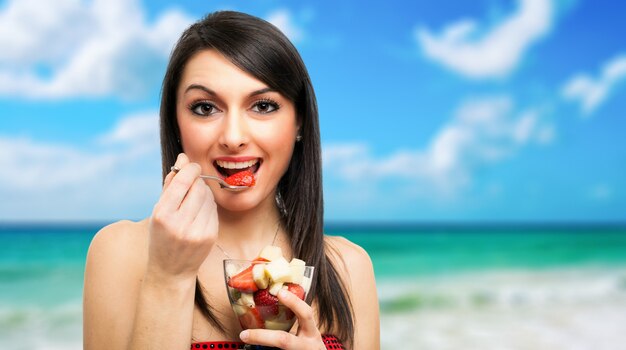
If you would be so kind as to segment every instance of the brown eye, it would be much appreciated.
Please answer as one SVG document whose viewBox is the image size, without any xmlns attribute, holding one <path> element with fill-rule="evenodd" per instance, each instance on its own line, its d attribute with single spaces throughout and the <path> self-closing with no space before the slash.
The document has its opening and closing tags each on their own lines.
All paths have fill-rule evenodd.
<svg viewBox="0 0 626 350">
<path fill-rule="evenodd" d="M 272 101 L 259 101 L 253 106 L 252 110 L 258 113 L 265 114 L 273 112 L 279 109 L 279 105 L 276 103 Z"/>
<path fill-rule="evenodd" d="M 193 113 L 197 115 L 204 116 L 209 116 L 217 112 L 217 109 L 213 104 L 205 102 L 200 102 L 192 105 L 190 108 Z"/>
</svg>

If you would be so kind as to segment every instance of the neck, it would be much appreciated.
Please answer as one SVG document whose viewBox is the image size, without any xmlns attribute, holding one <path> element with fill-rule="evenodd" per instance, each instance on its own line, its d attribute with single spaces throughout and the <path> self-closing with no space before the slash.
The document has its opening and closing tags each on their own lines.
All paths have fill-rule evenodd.
<svg viewBox="0 0 626 350">
<path fill-rule="evenodd" d="M 280 225 L 280 217 L 272 195 L 269 198 L 258 206 L 250 210 L 243 212 L 233 212 L 225 210 L 221 208 L 218 209 L 219 220 L 219 237 L 217 243 L 231 258 L 238 259 L 251 259 L 255 258 L 263 247 L 271 244 L 278 245 L 281 240 L 281 236 L 284 234 Z"/>
</svg>

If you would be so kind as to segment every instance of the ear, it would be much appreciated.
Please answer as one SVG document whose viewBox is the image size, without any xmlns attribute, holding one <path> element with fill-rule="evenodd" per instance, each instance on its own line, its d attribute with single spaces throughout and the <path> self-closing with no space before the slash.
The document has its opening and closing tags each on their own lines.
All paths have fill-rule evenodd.
<svg viewBox="0 0 626 350">
<path fill-rule="evenodd" d="M 299 141 L 301 141 L 297 138 L 302 138 L 302 120 L 299 116 L 296 121 L 296 140 Z"/>
</svg>

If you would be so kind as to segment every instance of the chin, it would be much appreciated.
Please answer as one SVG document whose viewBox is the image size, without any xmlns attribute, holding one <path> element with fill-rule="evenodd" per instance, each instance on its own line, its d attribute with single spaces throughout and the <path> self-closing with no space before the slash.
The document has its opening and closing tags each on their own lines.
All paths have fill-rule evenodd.
<svg viewBox="0 0 626 350">
<path fill-rule="evenodd" d="M 263 203 L 266 198 L 260 198 L 259 192 L 255 193 L 255 189 L 245 190 L 246 191 L 231 194 L 229 193 L 225 195 L 215 196 L 216 201 L 219 206 L 223 209 L 232 212 L 245 212 L 253 209 L 257 207 Z"/>
</svg>

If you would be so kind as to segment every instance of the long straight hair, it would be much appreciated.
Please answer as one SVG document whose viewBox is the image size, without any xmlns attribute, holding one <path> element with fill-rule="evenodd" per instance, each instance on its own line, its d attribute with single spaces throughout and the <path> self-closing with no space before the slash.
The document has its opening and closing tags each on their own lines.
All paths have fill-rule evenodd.
<svg viewBox="0 0 626 350">
<path fill-rule="evenodd" d="M 210 14 L 187 29 L 180 38 L 171 55 L 163 83 L 160 114 L 160 125 L 163 179 L 167 175 L 178 154 L 183 151 L 179 139 L 179 129 L 176 117 L 176 94 L 185 65 L 194 54 L 202 50 L 215 49 L 241 69 L 276 90 L 295 104 L 302 140 L 296 143 L 288 169 L 277 184 L 277 195 L 281 200 L 282 224 L 290 238 L 293 255 L 316 267 L 316 271 L 309 295 L 318 305 L 318 324 L 323 328 L 337 332 L 337 336 L 347 344 L 353 344 L 354 324 L 351 302 L 344 281 L 340 278 L 336 267 L 329 258 L 329 252 L 324 242 L 323 227 L 323 200 L 320 133 L 316 98 L 307 70 L 297 50 L 281 31 L 266 21 L 243 13 L 228 11 L 221 11 Z M 202 291 L 202 287 L 197 280 L 195 302 L 209 322 L 225 334 L 225 329 L 213 312 Z"/>
</svg>

